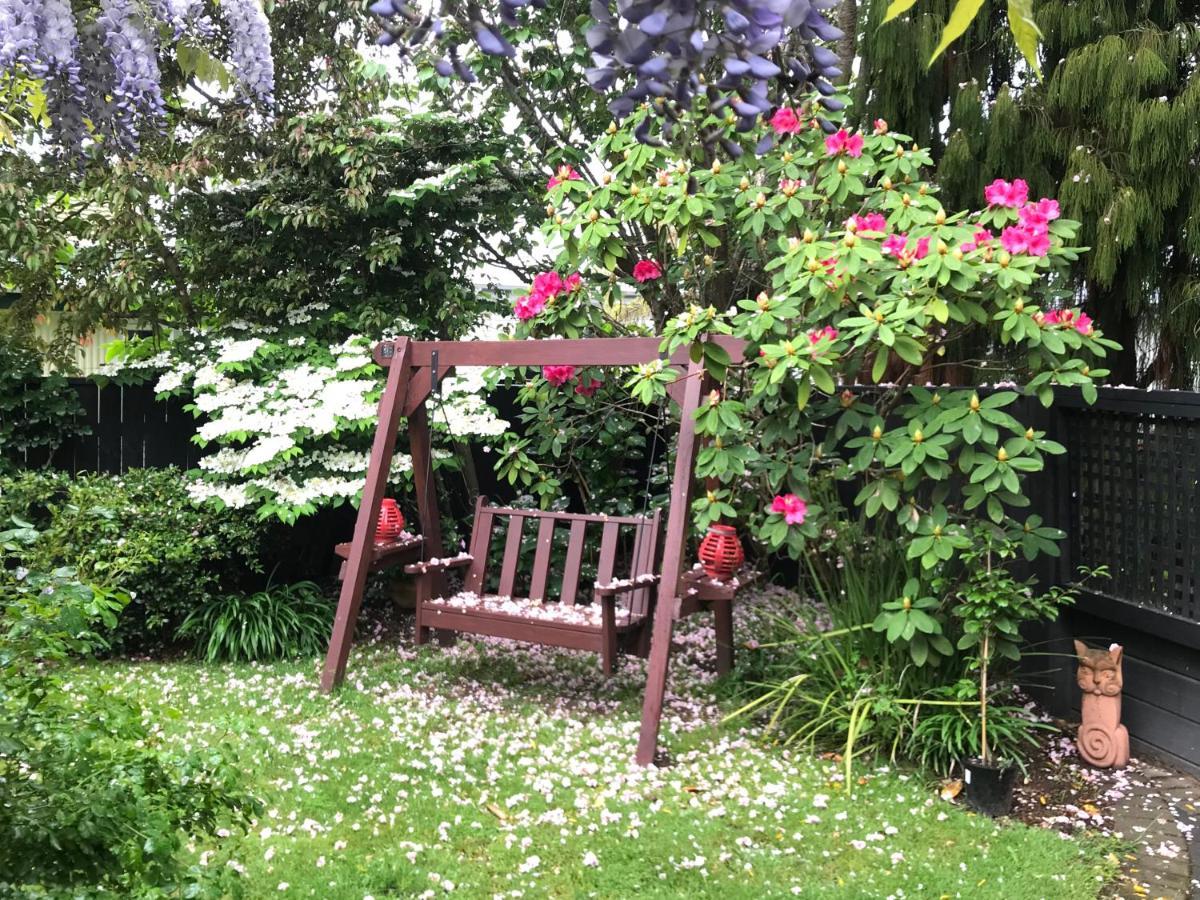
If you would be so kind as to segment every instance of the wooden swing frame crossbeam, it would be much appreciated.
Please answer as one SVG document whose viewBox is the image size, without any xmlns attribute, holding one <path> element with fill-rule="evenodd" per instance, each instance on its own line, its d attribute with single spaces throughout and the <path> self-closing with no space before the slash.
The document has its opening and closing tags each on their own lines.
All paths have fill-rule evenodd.
<svg viewBox="0 0 1200 900">
<path fill-rule="evenodd" d="M 321 691 L 328 694 L 342 683 L 371 563 L 375 525 L 385 491 L 401 418 L 407 418 L 417 510 L 424 542 L 422 559 L 445 557 L 432 473 L 428 397 L 453 369 L 464 366 L 634 366 L 660 359 L 660 338 L 623 337 L 510 341 L 415 341 L 405 338 L 377 343 L 372 357 L 387 373 L 378 411 L 378 422 L 369 458 L 367 475 L 344 572 L 332 634 L 320 682 Z M 682 599 L 680 594 L 689 524 L 694 468 L 698 446 L 694 415 L 711 383 L 701 364 L 691 360 L 683 347 L 666 361 L 679 372 L 667 392 L 680 407 L 680 428 L 661 568 L 660 593 L 654 611 L 648 672 L 636 758 L 642 766 L 655 761 L 669 668 L 674 624 Z M 716 336 L 736 364 L 743 359 L 744 341 Z"/>
</svg>

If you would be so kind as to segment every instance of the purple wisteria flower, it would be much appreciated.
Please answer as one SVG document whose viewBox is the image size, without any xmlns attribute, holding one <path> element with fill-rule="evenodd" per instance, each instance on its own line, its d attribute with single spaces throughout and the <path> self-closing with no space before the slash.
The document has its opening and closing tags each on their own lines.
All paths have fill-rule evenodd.
<svg viewBox="0 0 1200 900">
<path fill-rule="evenodd" d="M 158 61 L 160 35 L 168 29 L 174 41 L 187 37 L 209 39 L 217 34 L 203 0 L 99 0 L 97 13 L 76 19 L 70 0 L 0 0 L 0 69 L 21 71 L 42 82 L 52 126 L 49 143 L 80 159 L 87 138 L 101 139 L 108 149 L 136 151 L 143 128 L 162 124 L 165 112 Z M 269 24 L 257 0 L 224 0 L 219 4 L 229 30 L 232 66 L 242 94 L 264 106 L 271 106 L 274 83 Z"/>
<path fill-rule="evenodd" d="M 841 75 L 836 54 L 817 42 L 839 40 L 843 33 L 827 21 L 823 12 L 836 4 L 831 0 L 614 0 L 591 0 L 592 24 L 585 35 L 594 63 L 586 75 L 595 91 L 619 90 L 608 109 L 620 120 L 647 102 L 655 116 L 646 117 L 634 132 L 641 141 L 650 141 L 652 123 L 660 122 L 662 138 L 670 138 L 673 125 L 700 95 L 707 101 L 708 113 L 732 110 L 738 131 L 750 131 L 760 116 L 769 113 L 779 100 L 770 96 L 773 84 L 788 93 L 815 88 L 827 110 L 842 109 L 832 82 Z M 500 31 L 499 25 L 518 26 L 517 10 L 526 6 L 544 8 L 544 0 L 500 0 L 496 22 L 486 19 L 477 3 L 445 1 L 436 17 L 403 0 L 377 0 L 369 7 L 384 23 L 379 43 L 398 46 L 403 53 L 461 30 L 473 36 L 475 44 L 487 55 L 513 57 L 516 50 Z M 462 46 L 448 42 L 445 56 L 434 64 L 439 74 L 472 82 L 476 78 L 464 61 Z M 739 155 L 740 147 L 713 128 L 701 136 L 706 143 L 720 142 L 731 155 Z"/>
<path fill-rule="evenodd" d="M 38 40 L 37 27 L 37 18 L 40 5 L 38 0 L 0 0 L 0 69 L 7 70 L 20 63 L 31 67 L 36 64 L 36 53 Z"/>
<path fill-rule="evenodd" d="M 265 106 L 273 104 L 274 71 L 271 53 L 271 38 L 268 21 L 257 0 L 224 0 L 219 7 L 231 33 L 231 54 L 234 71 L 243 91 L 252 99 Z"/>
<path fill-rule="evenodd" d="M 103 30 L 104 43 L 109 53 L 115 75 L 112 91 L 115 111 L 119 121 L 117 135 L 129 149 L 136 150 L 142 119 L 162 119 L 164 108 L 161 94 L 156 42 L 139 7 L 131 0 L 100 0 L 101 12 L 97 19 Z"/>
</svg>

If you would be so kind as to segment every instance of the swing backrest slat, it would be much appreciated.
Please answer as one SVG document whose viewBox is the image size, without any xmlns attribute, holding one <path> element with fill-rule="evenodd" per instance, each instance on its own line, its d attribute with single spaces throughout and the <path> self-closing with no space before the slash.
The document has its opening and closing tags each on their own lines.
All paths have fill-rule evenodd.
<svg viewBox="0 0 1200 900">
<path fill-rule="evenodd" d="M 477 503 L 470 549 L 473 559 L 464 576 L 464 590 L 479 594 L 494 592 L 501 596 L 521 596 L 544 603 L 553 599 L 574 606 L 583 585 L 585 595 L 591 594 L 591 582 L 581 585 L 586 570 L 597 584 L 611 584 L 619 568 L 633 579 L 655 572 L 661 514 L 656 512 L 651 516 L 600 516 L 487 506 L 484 498 Z M 631 610 L 640 615 L 648 610 L 652 587 L 639 588 L 629 594 Z M 537 522 L 535 544 L 531 549 L 525 540 L 527 520 Z M 492 552 L 493 534 L 504 528 L 506 534 L 502 551 Z M 562 585 L 555 598 L 555 584 Z"/>
<path fill-rule="evenodd" d="M 464 578 L 464 588 L 469 592 L 479 594 L 483 588 L 483 578 L 489 553 L 494 520 L 494 515 L 487 505 L 486 497 L 480 496 L 476 501 L 469 552 L 473 559 Z"/>
<path fill-rule="evenodd" d="M 582 562 L 587 522 L 582 520 L 576 520 L 571 523 L 571 527 L 560 597 L 560 602 L 570 606 L 575 605 Z"/>
<path fill-rule="evenodd" d="M 640 575 L 654 573 L 660 529 L 661 510 L 656 510 L 648 527 L 639 528 L 636 545 L 632 558 L 630 578 L 635 581 Z M 653 587 L 647 586 L 633 591 L 629 596 L 628 606 L 633 616 L 643 615 L 648 612 Z"/>
<path fill-rule="evenodd" d="M 554 528 L 557 521 L 552 517 L 546 516 L 540 518 L 535 554 L 529 592 L 529 599 L 538 601 L 545 600 L 550 567 Z"/>
<path fill-rule="evenodd" d="M 607 584 L 613 580 L 618 536 L 619 538 L 620 524 L 613 522 L 607 522 L 603 527 L 599 563 L 597 572 L 596 583 Z M 635 547 L 638 539 L 641 534 L 635 534 Z"/>
<path fill-rule="evenodd" d="M 521 541 L 524 523 L 526 517 L 522 515 L 510 515 L 506 542 L 505 546 L 498 592 L 500 596 L 512 596 L 520 557 Z"/>
</svg>

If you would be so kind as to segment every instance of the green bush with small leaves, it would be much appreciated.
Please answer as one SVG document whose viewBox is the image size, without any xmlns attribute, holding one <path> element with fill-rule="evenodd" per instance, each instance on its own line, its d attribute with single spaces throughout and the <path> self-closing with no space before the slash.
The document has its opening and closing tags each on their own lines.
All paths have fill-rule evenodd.
<svg viewBox="0 0 1200 900">
<path fill-rule="evenodd" d="M 224 893 L 220 883 L 236 876 L 222 866 L 212 873 L 180 865 L 180 852 L 186 840 L 244 824 L 259 804 L 240 789 L 240 776 L 230 750 L 213 746 L 182 755 L 167 752 L 148 726 L 140 708 L 96 684 L 82 688 L 68 681 L 64 667 L 73 657 L 88 656 L 108 646 L 96 629 L 112 629 L 129 596 L 80 581 L 75 570 L 63 567 L 43 575 L 11 566 L 11 549 L 24 543 L 32 529 L 21 524 L 0 534 L 10 565 L 0 564 L 0 896 L 201 896 L 206 890 Z"/>
<path fill-rule="evenodd" d="M 129 470 L 121 476 L 82 474 L 74 477 L 56 472 L 25 472 L 0 480 L 0 523 L 16 516 L 33 524 L 40 531 L 36 541 L 21 553 L 21 564 L 37 572 L 64 566 L 75 567 L 84 581 L 127 591 L 132 601 L 120 616 L 114 638 L 118 643 L 136 646 L 171 638 L 175 629 L 190 612 L 212 599 L 238 590 L 253 589 L 262 583 L 261 554 L 268 528 L 249 511 L 223 510 L 192 503 L 178 469 Z"/>
</svg>

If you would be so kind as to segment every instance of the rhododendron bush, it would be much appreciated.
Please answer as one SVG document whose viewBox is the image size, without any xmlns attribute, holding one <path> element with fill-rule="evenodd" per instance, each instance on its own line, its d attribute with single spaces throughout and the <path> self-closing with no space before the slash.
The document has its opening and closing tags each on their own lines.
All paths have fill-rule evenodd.
<svg viewBox="0 0 1200 900">
<path fill-rule="evenodd" d="M 191 398 L 191 407 L 200 420 L 196 440 L 209 451 L 201 457 L 188 489 L 194 500 L 237 508 L 251 506 L 262 516 L 275 516 L 289 523 L 324 506 L 358 501 L 365 479 L 371 438 L 377 423 L 377 408 L 383 385 L 379 367 L 371 360 L 372 339 L 356 334 L 334 343 L 320 337 L 329 330 L 319 327 L 328 305 L 316 303 L 290 310 L 276 326 L 237 321 L 222 329 L 182 332 L 164 349 L 149 340 L 134 343 L 124 357 L 107 368 L 110 376 L 150 373 L 160 396 L 180 394 Z M 447 446 L 450 441 L 501 434 L 508 428 L 487 403 L 482 372 L 466 369 L 443 381 L 431 425 L 440 446 L 434 450 L 436 465 L 456 464 Z M 411 478 L 411 457 L 397 451 L 389 469 L 393 483 Z"/>
<path fill-rule="evenodd" d="M 931 161 L 926 151 L 878 120 L 867 131 L 821 129 L 816 104 L 778 110 L 744 139 L 748 148 L 769 136 L 775 145 L 764 156 L 712 157 L 701 147 L 685 158 L 638 142 L 630 132 L 612 127 L 594 150 L 606 168 L 598 185 L 574 177 L 549 190 L 547 233 L 563 245 L 560 272 L 581 272 L 581 287 L 557 294 L 520 325 L 523 335 L 617 333 L 612 310 L 632 290 L 659 307 L 669 289 L 676 299 L 664 327 L 663 354 L 686 346 L 715 381 L 695 419 L 704 442 L 695 474 L 714 485 L 694 502 L 698 527 L 719 519 L 734 521 L 768 547 L 799 557 L 807 543 L 846 515 L 892 520 L 917 568 L 929 577 L 971 545 L 977 519 L 1010 532 L 1029 556 L 1054 551 L 1059 532 L 1027 514 L 1026 479 L 1064 448 L 1016 416 L 1022 392 L 1051 404 L 1055 385 L 1079 388 L 1091 400 L 1109 342 L 1063 287 L 1067 265 L 1083 250 L 1073 243 L 1080 224 L 1062 216 L 1056 201 L 1030 196 L 1024 181 L 995 182 L 974 210 L 946 210 L 920 172 Z M 672 374 L 652 364 L 626 377 L 627 389 L 647 404 L 661 399 Z M 746 361 L 738 366 L 712 337 L 729 334 L 748 341 Z M 650 237 L 647 245 L 626 244 L 630 225 Z M 560 375 L 544 387 L 552 393 L 569 389 Z M 703 116 L 695 127 L 713 127 L 715 119 Z M 847 513 L 837 497 L 853 498 Z"/>
</svg>

